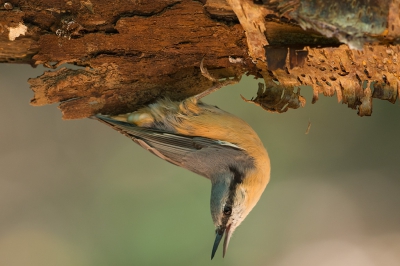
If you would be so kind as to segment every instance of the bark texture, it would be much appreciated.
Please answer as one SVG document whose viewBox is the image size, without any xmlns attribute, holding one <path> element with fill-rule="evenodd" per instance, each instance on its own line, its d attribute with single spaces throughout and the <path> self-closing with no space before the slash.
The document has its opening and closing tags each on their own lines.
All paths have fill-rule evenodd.
<svg viewBox="0 0 400 266">
<path fill-rule="evenodd" d="M 12 0 L 0 2 L 0 62 L 28 63 L 34 66 L 41 64 L 53 69 L 67 63 L 82 67 L 78 69 L 63 68 L 46 72 L 42 76 L 28 80 L 35 95 L 31 103 L 35 105 L 58 103 L 65 119 L 85 118 L 96 113 L 113 114 L 129 112 L 162 96 L 167 96 L 178 100 L 200 92 L 212 86 L 213 82 L 201 75 L 199 67 L 201 60 L 205 56 L 204 65 L 215 78 L 239 77 L 246 72 L 264 79 L 266 88 L 260 87 L 256 97 L 251 101 L 269 111 L 282 112 L 304 106 L 305 101 L 297 87 L 301 85 L 312 85 L 314 93 L 313 103 L 317 100 L 320 94 L 327 96 L 337 95 L 338 100 L 357 110 L 359 115 L 370 115 L 372 111 L 372 99 L 377 98 L 395 102 L 400 92 L 400 70 L 398 61 L 400 25 L 399 12 L 400 0 L 388 1 L 356 1 L 340 0 L 333 2 L 318 0 L 296 0 L 272 1 L 229 0 L 201 1 L 179 0 L 151 1 L 147 0 L 126 0 L 108 1 L 102 0 L 66 1 L 42 0 Z"/>
</svg>

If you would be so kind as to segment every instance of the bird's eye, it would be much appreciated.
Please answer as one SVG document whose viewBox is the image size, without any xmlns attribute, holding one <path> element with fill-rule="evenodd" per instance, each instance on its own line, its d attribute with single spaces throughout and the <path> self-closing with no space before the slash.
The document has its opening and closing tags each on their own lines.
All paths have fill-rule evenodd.
<svg viewBox="0 0 400 266">
<path fill-rule="evenodd" d="M 229 206 L 225 206 L 223 210 L 223 213 L 226 215 L 231 215 L 232 211 L 232 208 Z"/>
</svg>

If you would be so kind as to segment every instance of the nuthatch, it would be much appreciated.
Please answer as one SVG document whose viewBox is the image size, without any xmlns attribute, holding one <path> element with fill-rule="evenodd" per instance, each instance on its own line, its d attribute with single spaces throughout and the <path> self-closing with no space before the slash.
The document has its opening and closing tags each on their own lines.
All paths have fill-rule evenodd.
<svg viewBox="0 0 400 266">
<path fill-rule="evenodd" d="M 114 116 L 97 115 L 94 117 L 130 138 L 142 147 L 159 157 L 171 163 L 189 170 L 209 179 L 212 184 L 210 205 L 212 218 L 216 229 L 216 236 L 212 251 L 211 259 L 212 259 L 224 234 L 223 257 L 225 254 L 232 234 L 256 204 L 270 179 L 270 162 L 267 152 L 258 136 L 246 122 L 239 118 L 214 106 L 208 105 L 199 100 L 210 92 L 206 92 L 186 99 L 182 101 L 172 101 L 165 98 L 131 113 Z M 216 89 L 211 87 L 211 91 Z"/>
</svg>

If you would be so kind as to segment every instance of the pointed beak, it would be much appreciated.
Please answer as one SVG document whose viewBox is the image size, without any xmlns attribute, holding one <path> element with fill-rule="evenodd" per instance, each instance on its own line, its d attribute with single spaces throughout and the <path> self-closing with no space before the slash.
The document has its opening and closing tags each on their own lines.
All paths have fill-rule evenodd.
<svg viewBox="0 0 400 266">
<path fill-rule="evenodd" d="M 220 242 L 225 232 L 225 235 L 223 249 L 223 256 L 224 258 L 228 247 L 228 246 L 232 233 L 231 229 L 230 231 L 231 225 L 229 225 L 225 227 L 221 227 L 221 228 L 216 230 L 216 236 L 213 247 L 211 257 L 212 260 L 216 252 Z"/>
<path fill-rule="evenodd" d="M 215 254 L 221 240 L 223 236 L 224 232 L 223 230 L 221 234 L 217 229 L 216 236 L 213 247 L 211 256 L 211 260 L 212 260 Z"/>
<path fill-rule="evenodd" d="M 227 250 L 230 239 L 233 231 L 230 230 L 231 226 L 232 225 L 229 225 L 226 227 L 225 234 L 223 249 L 223 257 L 224 259 Z"/>
</svg>

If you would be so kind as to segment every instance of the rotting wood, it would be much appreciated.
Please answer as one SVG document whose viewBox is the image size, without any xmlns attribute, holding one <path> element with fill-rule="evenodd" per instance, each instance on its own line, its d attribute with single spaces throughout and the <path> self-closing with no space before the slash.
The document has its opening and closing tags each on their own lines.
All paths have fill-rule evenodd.
<svg viewBox="0 0 400 266">
<path fill-rule="evenodd" d="M 29 26 L 26 35 L 19 37 L 16 41 L 27 39 L 32 41 L 31 46 L 39 47 L 33 54 L 22 53 L 21 60 L 37 65 L 42 64 L 51 68 L 55 68 L 62 64 L 69 63 L 85 67 L 77 70 L 63 69 L 44 73 L 42 76 L 28 80 L 35 95 L 31 102 L 34 106 L 60 102 L 64 119 L 84 118 L 99 112 L 110 114 L 130 111 L 159 97 L 168 96 L 174 99 L 181 99 L 200 92 L 210 87 L 212 83 L 200 74 L 199 65 L 201 60 L 205 55 L 205 64 L 215 77 L 220 78 L 241 75 L 245 70 L 243 64 L 231 64 L 228 57 L 241 58 L 246 57 L 246 46 L 242 28 L 237 24 L 229 25 L 211 20 L 200 2 L 184 1 L 121 1 L 113 2 L 111 10 L 108 1 L 91 1 L 91 8 L 87 9 L 87 5 L 78 5 L 74 2 L 54 6 L 50 0 L 37 3 L 27 1 L 22 5 L 14 4 L 20 14 L 15 23 L 24 23 Z M 0 23 L 5 24 L 10 22 L 2 17 Z M 245 64 L 253 64 L 248 60 Z M 3 34 L 3 41 L 7 36 Z"/>
<path fill-rule="evenodd" d="M 112 1 L 96 0 L 55 2 L 51 0 L 34 1 L 30 0 L 11 0 L 0 4 L 0 62 L 17 62 L 35 65 L 42 64 L 50 68 L 55 68 L 66 63 L 82 66 L 81 69 L 59 69 L 29 80 L 35 93 L 32 105 L 41 105 L 59 102 L 64 119 L 84 118 L 96 113 L 115 114 L 131 111 L 162 96 L 181 99 L 200 92 L 212 86 L 212 82 L 201 75 L 199 67 L 201 59 L 205 56 L 205 65 L 215 78 L 239 76 L 247 72 L 265 80 L 266 90 L 258 92 L 254 102 L 270 111 L 281 112 L 304 106 L 305 100 L 296 89 L 299 85 L 312 85 L 314 93 L 313 103 L 317 100 L 320 94 L 327 96 L 337 95 L 338 100 L 357 110 L 360 116 L 372 114 L 372 98 L 384 99 L 394 103 L 399 95 L 399 65 L 397 59 L 398 54 L 399 18 L 394 13 L 399 7 L 400 0 L 386 1 L 379 5 L 382 10 L 372 16 L 368 15 L 376 10 L 376 2 L 371 2 L 369 7 L 360 5 L 361 1 L 336 0 L 330 8 L 332 14 L 323 13 L 329 8 L 326 1 L 312 0 L 257 1 L 245 0 L 192 1 L 182 0 L 153 1 L 147 0 L 134 1 L 122 0 Z M 338 39 L 358 48 L 367 40 L 376 44 L 366 44 L 362 51 L 351 50 L 348 46 L 341 44 Z M 233 8 L 228 4 L 244 6 L 243 16 L 235 17 L 238 8 Z M 346 27 L 347 16 L 352 15 L 348 21 L 362 21 L 354 27 Z M 245 32 L 238 23 L 255 26 L 251 34 L 249 26 Z M 377 22 L 373 28 L 362 26 L 369 21 Z M 10 29 L 16 29 L 15 41 L 11 41 Z M 346 10 L 340 10 L 339 3 L 352 6 Z M 344 40 L 346 30 L 350 30 L 351 38 Z M 308 15 L 315 11 L 325 15 L 314 16 Z M 322 34 L 337 37 L 330 38 Z"/>
<path fill-rule="evenodd" d="M 266 80 L 275 80 L 279 85 L 274 86 L 284 88 L 287 90 L 303 85 L 308 85 L 312 86 L 314 94 L 312 101 L 314 104 L 318 99 L 320 94 L 327 96 L 332 96 L 336 95 L 338 101 L 348 105 L 351 109 L 357 109 L 360 116 L 367 116 L 372 114 L 372 98 L 387 100 L 394 104 L 400 93 L 400 66 L 397 58 L 400 53 L 400 46 L 366 45 L 362 51 L 352 50 L 346 45 L 341 45 L 340 47 L 334 48 L 311 48 L 307 47 L 303 49 L 287 49 L 286 53 L 279 54 L 275 52 L 276 62 L 281 62 L 281 65 L 275 66 L 273 70 L 269 70 L 264 73 Z M 254 102 L 261 106 L 265 105 L 266 90 L 261 98 L 258 94 Z"/>
<path fill-rule="evenodd" d="M 251 101 L 267 110 L 274 112 L 284 112 L 289 108 L 297 108 L 305 105 L 305 101 L 299 93 L 293 93 L 294 89 L 302 85 L 310 85 L 313 89 L 313 95 L 312 103 L 317 102 L 320 92 L 327 96 L 332 96 L 336 93 L 338 100 L 352 108 L 357 109 L 360 116 L 369 116 L 372 112 L 372 97 L 395 103 L 400 91 L 400 66 L 397 58 L 400 53 L 399 38 L 400 20 L 398 14 L 400 6 L 400 0 L 371 1 L 367 2 L 351 0 L 340 0 L 333 2 L 317 0 L 252 1 L 248 0 L 227 0 L 233 10 L 246 30 L 253 34 L 246 34 L 250 53 L 254 59 L 260 59 L 266 62 L 257 64 L 266 83 L 266 90 L 259 88 L 256 98 Z M 265 57 L 259 49 L 264 39 L 270 44 L 265 47 Z M 279 99 L 280 93 L 291 96 Z M 268 27 L 260 27 L 256 25 L 265 25 L 269 23 Z M 336 39 L 326 40 L 326 37 L 335 37 Z M 299 31 L 300 27 L 311 30 Z M 339 45 L 340 40 L 348 45 Z M 255 2 L 259 3 L 259 8 L 255 8 Z M 287 22 L 282 24 L 283 15 Z M 316 32 L 323 34 L 325 38 L 320 36 Z M 350 47 L 360 49 L 353 51 Z M 314 36 L 314 44 L 310 39 Z M 278 26 L 271 26 L 274 22 Z M 372 41 L 376 44 L 367 44 Z M 316 45 L 321 47 L 312 47 Z"/>
</svg>

